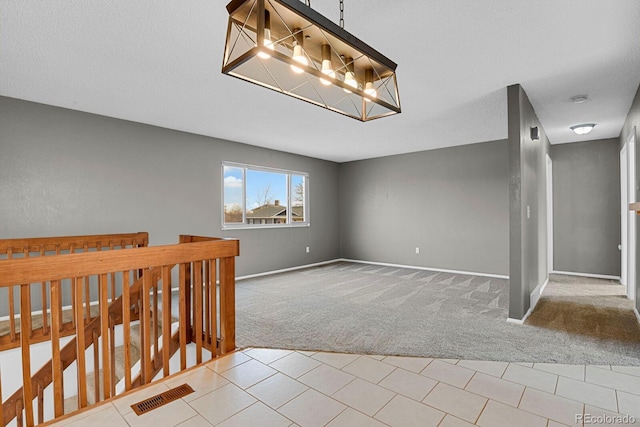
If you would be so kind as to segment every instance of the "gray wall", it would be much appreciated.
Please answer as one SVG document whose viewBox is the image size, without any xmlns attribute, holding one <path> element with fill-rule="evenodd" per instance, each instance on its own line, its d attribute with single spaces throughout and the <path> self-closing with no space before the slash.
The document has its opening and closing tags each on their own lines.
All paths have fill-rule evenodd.
<svg viewBox="0 0 640 427">
<path fill-rule="evenodd" d="M 507 142 L 503 140 L 346 163 L 340 166 L 340 212 L 342 257 L 352 259 L 504 275 L 508 274 L 508 161 Z M 420 247 L 420 254 L 415 253 L 415 247 Z"/>
<path fill-rule="evenodd" d="M 636 200 L 640 200 L 640 87 L 637 92 L 623 127 L 620 138 L 620 147 L 622 148 L 635 128 L 636 136 L 636 157 L 635 161 L 636 169 Z M 640 279 L 640 258 L 640 231 L 640 224 L 636 215 L 636 247 L 638 257 L 636 260 L 636 308 L 640 311 Z"/>
<path fill-rule="evenodd" d="M 339 258 L 338 164 L 281 152 L 115 119 L 8 98 L 0 96 L 0 238 L 90 234 L 149 231 L 151 245 L 177 243 L 178 234 L 190 234 L 241 238 L 241 254 L 237 263 L 237 275 L 246 275 Z M 309 172 L 311 228 L 295 228 L 221 231 L 221 164 L 222 160 Z M 310 246 L 310 254 L 305 253 L 305 246 Z"/>
<path fill-rule="evenodd" d="M 553 216 L 554 238 L 553 244 L 554 270 L 559 271 L 620 276 L 620 252 L 618 248 L 620 241 L 620 174 L 619 139 L 606 139 L 600 140 L 550 146 L 553 163 Z"/>
<path fill-rule="evenodd" d="M 510 272 L 510 295 L 509 318 L 522 319 L 530 308 L 530 296 L 536 287 L 544 283 L 548 278 L 547 257 L 546 156 L 549 151 L 549 141 L 526 94 L 520 85 L 508 86 L 508 133 L 509 155 L 509 230 L 510 252 L 509 258 Z M 532 141 L 530 133 L 531 127 L 539 127 L 540 139 Z"/>
</svg>

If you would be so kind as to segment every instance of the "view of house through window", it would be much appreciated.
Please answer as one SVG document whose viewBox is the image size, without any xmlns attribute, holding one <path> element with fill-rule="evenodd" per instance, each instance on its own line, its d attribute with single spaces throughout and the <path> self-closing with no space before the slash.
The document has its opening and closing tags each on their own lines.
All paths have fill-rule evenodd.
<svg viewBox="0 0 640 427">
<path fill-rule="evenodd" d="M 228 227 L 272 226 L 283 225 L 308 225 L 308 214 L 305 209 L 308 204 L 308 175 L 304 173 L 258 167 L 224 162 L 222 166 L 223 182 L 223 201 L 224 211 L 223 226 Z"/>
</svg>

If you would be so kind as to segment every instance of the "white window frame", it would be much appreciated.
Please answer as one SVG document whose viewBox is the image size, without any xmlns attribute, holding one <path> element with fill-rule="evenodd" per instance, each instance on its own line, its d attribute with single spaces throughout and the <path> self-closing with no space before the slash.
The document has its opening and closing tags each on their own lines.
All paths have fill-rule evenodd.
<svg viewBox="0 0 640 427">
<path fill-rule="evenodd" d="M 309 173 L 304 172 L 260 166 L 235 162 L 223 161 L 221 165 L 221 226 L 222 230 L 240 229 L 289 228 L 310 227 L 309 177 Z M 286 204 L 287 212 L 286 223 L 275 224 L 248 224 L 246 217 L 246 200 L 247 170 L 284 174 L 286 175 Z M 242 223 L 225 223 L 225 186 L 224 177 L 225 167 L 239 168 L 243 170 L 242 179 Z M 304 211 L 304 221 L 292 221 L 292 193 L 293 189 L 292 180 L 292 175 L 304 176 L 304 199 L 303 203 Z"/>
</svg>

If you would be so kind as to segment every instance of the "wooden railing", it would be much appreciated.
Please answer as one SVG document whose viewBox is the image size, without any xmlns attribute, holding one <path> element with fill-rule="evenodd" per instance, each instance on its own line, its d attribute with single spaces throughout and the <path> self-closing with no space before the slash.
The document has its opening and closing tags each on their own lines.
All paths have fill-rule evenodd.
<svg viewBox="0 0 640 427">
<path fill-rule="evenodd" d="M 36 423 L 33 400 L 37 399 L 38 423 L 43 422 L 44 391 L 50 384 L 53 390 L 53 416 L 58 417 L 64 414 L 63 371 L 75 361 L 77 382 L 77 408 L 83 408 L 89 404 L 87 369 L 93 372 L 94 402 L 116 396 L 115 350 L 120 337 L 124 359 L 123 391 L 148 383 L 160 372 L 165 376 L 173 373 L 169 362 L 175 351 L 180 350 L 180 371 L 193 364 L 187 360 L 187 344 L 195 343 L 196 363 L 235 350 L 235 258 L 239 253 L 239 241 L 181 235 L 181 244 L 111 251 L 75 253 L 51 257 L 28 257 L 0 261 L 0 289 L 20 286 L 21 313 L 30 312 L 30 284 L 38 283 L 47 291 L 52 307 L 60 307 L 63 289 L 70 289 L 73 302 L 73 340 L 61 348 L 63 322 L 60 310 L 50 310 L 51 361 L 32 376 L 30 357 L 31 345 L 37 340 L 30 334 L 20 334 L 23 386 L 0 406 L 0 420 L 4 425 L 13 419 L 30 426 Z M 177 319 L 172 314 L 171 288 L 176 277 L 178 281 L 179 294 Z M 86 314 L 90 309 L 87 303 L 93 289 L 97 295 L 97 315 L 93 318 Z M 138 344 L 140 352 L 139 370 L 131 370 L 133 344 Z M 31 331 L 30 316 L 25 316 L 20 330 Z M 133 323 L 139 323 L 139 338 L 133 339 Z M 122 289 L 121 295 L 110 293 L 110 289 Z M 219 297 L 216 291 L 216 276 L 220 283 Z M 84 354 L 92 346 L 94 353 Z"/>
<path fill-rule="evenodd" d="M 71 288 L 62 290 L 68 298 L 61 299 L 57 307 L 49 298 L 49 293 L 45 282 L 39 282 L 29 287 L 7 286 L 0 291 L 5 294 L 0 294 L 0 310 L 5 311 L 0 317 L 6 318 L 7 328 L 0 329 L 0 351 L 20 347 L 21 343 L 20 331 L 24 329 L 22 313 L 30 313 L 28 326 L 38 325 L 35 329 L 29 327 L 31 343 L 35 343 L 49 340 L 51 336 L 49 325 L 52 310 L 57 310 L 62 320 L 59 331 L 61 336 L 75 335 L 75 316 L 70 315 L 75 311 L 76 297 L 70 297 L 73 293 Z M 0 240 L 0 259 L 17 259 L 74 253 L 81 253 L 109 250 L 144 247 L 148 246 L 148 232 L 139 233 L 96 235 L 8 239 Z M 86 299 L 80 304 L 86 307 L 90 306 L 89 278 L 83 278 Z M 85 310 L 84 322 L 88 323 L 97 315 L 90 310 Z M 16 296 L 21 292 L 28 292 L 29 299 L 20 294 L 20 304 L 16 307 Z M 117 297 L 116 286 L 112 286 L 110 292 L 112 301 Z M 40 300 L 36 307 L 32 307 L 32 296 L 37 296 Z M 72 307 L 64 312 L 65 301 Z"/>
</svg>

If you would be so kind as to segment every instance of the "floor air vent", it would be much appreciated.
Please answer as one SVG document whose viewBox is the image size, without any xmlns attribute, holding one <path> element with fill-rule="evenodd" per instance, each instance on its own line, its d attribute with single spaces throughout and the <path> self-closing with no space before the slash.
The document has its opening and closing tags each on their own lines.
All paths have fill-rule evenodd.
<svg viewBox="0 0 640 427">
<path fill-rule="evenodd" d="M 182 385 L 171 389 L 152 397 L 132 405 L 130 406 L 138 416 L 149 412 L 173 401 L 181 398 L 195 391 L 186 383 Z"/>
</svg>

